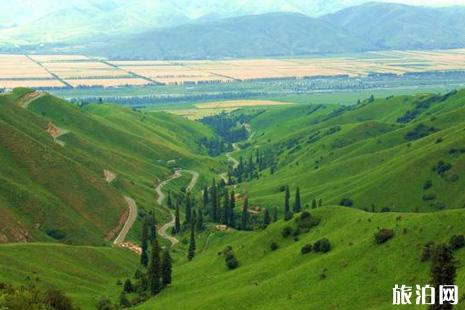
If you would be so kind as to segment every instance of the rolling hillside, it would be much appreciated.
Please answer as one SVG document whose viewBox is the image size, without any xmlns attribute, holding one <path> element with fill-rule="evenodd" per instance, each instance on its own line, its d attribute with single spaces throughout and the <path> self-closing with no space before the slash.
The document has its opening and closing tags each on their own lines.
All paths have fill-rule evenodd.
<svg viewBox="0 0 465 310">
<path fill-rule="evenodd" d="M 339 204 L 344 198 L 350 200 L 349 205 L 357 208 L 366 209 L 401 211 L 435 211 L 450 208 L 463 208 L 465 197 L 462 190 L 464 182 L 465 160 L 463 144 L 465 139 L 464 112 L 465 91 L 443 95 L 422 95 L 381 98 L 372 102 L 366 100 L 349 108 L 336 105 L 304 105 L 288 107 L 271 108 L 252 119 L 250 123 L 254 135 L 250 145 L 234 156 L 242 155 L 246 160 L 258 147 L 263 154 L 273 154 L 278 166 L 272 176 L 268 168 L 262 171 L 260 179 L 241 185 L 242 191 L 249 193 L 251 201 L 259 206 L 271 206 L 284 199 L 283 186 L 290 185 L 292 191 L 299 185 L 306 205 L 314 199 L 322 199 L 325 204 Z"/>
<path fill-rule="evenodd" d="M 281 308 L 304 309 L 392 309 L 392 289 L 396 283 L 415 284 L 426 284 L 429 280 L 430 261 L 421 262 L 422 249 L 427 242 L 447 242 L 452 235 L 463 232 L 461 223 L 465 220 L 465 213 L 461 210 L 422 214 L 396 213 L 381 213 L 375 214 L 347 208 L 329 206 L 309 211 L 313 216 L 320 219 L 320 224 L 309 232 L 299 235 L 296 242 L 293 237 L 283 238 L 281 231 L 292 222 L 279 221 L 262 231 L 255 232 L 213 233 L 207 249 L 196 256 L 192 262 L 180 261 L 174 270 L 173 285 L 151 300 L 135 309 L 169 308 L 174 309 L 235 309 L 239 308 L 260 309 Z M 306 244 L 311 244 L 322 238 L 330 240 L 331 250 L 327 253 L 315 253 L 301 254 L 301 248 Z M 372 237 L 379 227 L 394 229 L 394 238 L 378 246 Z M 233 270 L 227 270 L 222 252 L 227 245 L 232 247 L 240 266 Z M 457 281 L 458 286 L 465 285 L 465 271 L 459 267 Z M 465 256 L 463 249 L 454 254 L 459 262 L 464 262 Z M 272 252 L 270 246 L 273 240 L 279 248 Z"/>
<path fill-rule="evenodd" d="M 155 207 L 153 184 L 171 174 L 171 169 L 176 166 L 187 168 L 194 166 L 207 178 L 217 164 L 203 155 L 205 151 L 198 143 L 198 138 L 211 136 L 211 132 L 199 124 L 177 117 L 161 113 L 146 114 L 128 109 L 109 105 L 87 106 L 82 108 L 47 94 L 38 96 L 32 101 L 28 100 L 34 93 L 26 89 L 16 89 L 12 94 L 0 97 L 0 123 L 1 195 L 0 206 L 2 230 L 0 234 L 1 242 L 24 241 L 57 241 L 75 244 L 102 244 L 107 240 L 112 240 L 120 228 L 128 207 L 122 195 L 127 195 L 135 199 L 140 208 L 149 210 Z M 161 220 L 164 213 L 159 213 Z M 169 161 L 174 161 L 170 166 Z"/>
</svg>

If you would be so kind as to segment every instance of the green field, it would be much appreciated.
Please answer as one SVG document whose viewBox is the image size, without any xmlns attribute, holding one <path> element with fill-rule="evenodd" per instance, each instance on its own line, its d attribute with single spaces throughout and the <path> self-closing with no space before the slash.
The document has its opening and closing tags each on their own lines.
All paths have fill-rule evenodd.
<svg viewBox="0 0 465 310">
<path fill-rule="evenodd" d="M 329 206 L 309 211 L 320 220 L 320 224 L 308 233 L 300 235 L 297 242 L 290 237 L 286 239 L 281 236 L 281 230 L 290 223 L 281 221 L 262 231 L 254 232 L 217 233 L 211 238 L 207 250 L 197 255 L 191 263 L 181 261 L 176 266 L 173 285 L 151 300 L 136 309 L 219 309 L 272 309 L 282 308 L 303 309 L 392 309 L 392 289 L 396 283 L 415 284 L 428 284 L 430 262 L 420 262 L 423 245 L 428 241 L 445 242 L 454 234 L 463 233 L 462 223 L 465 219 L 465 213 L 460 210 L 422 214 L 402 213 L 374 214 L 342 207 Z M 329 238 L 333 249 L 325 254 L 301 254 L 300 250 L 306 243 L 313 243 L 322 237 Z M 223 256 L 218 255 L 228 245 L 232 246 L 241 266 L 231 271 L 226 268 Z M 375 245 L 373 235 L 379 227 L 395 229 L 395 234 L 393 239 L 382 245 Z M 457 282 L 460 287 L 465 284 L 465 270 L 459 268 Z M 456 258 L 462 262 L 465 258 L 465 251 L 456 252 Z M 272 240 L 280 245 L 276 251 L 269 250 Z M 326 277 L 322 278 L 323 269 Z"/>
<path fill-rule="evenodd" d="M 193 191 L 194 209 L 204 215 L 205 229 L 196 233 L 197 251 L 192 263 L 185 258 L 189 247 L 190 224 L 184 224 L 178 236 L 179 243 L 170 250 L 173 260 L 173 282 L 158 295 L 137 305 L 135 309 L 264 309 L 277 308 L 308 309 L 392 309 L 392 289 L 395 284 L 428 284 L 431 260 L 420 261 L 426 242 L 447 243 L 452 236 L 464 234 L 465 178 L 465 91 L 434 94 L 394 95 L 380 91 L 371 99 L 372 92 L 285 96 L 266 99 L 295 103 L 291 105 L 236 108 L 215 125 L 195 121 L 154 109 L 140 110 L 109 104 L 73 104 L 48 94 L 39 96 L 25 108 L 21 106 L 35 93 L 27 89 L 17 89 L 0 99 L 0 243 L 0 269 L 0 282 L 60 288 L 82 309 L 93 309 L 104 295 L 117 302 L 122 288 L 117 283 L 133 276 L 139 265 L 139 258 L 128 250 L 110 247 L 121 216 L 127 209 L 124 195 L 134 198 L 139 208 L 136 222 L 126 240 L 139 244 L 142 236 L 141 221 L 148 212 L 154 211 L 157 223 L 162 225 L 170 219 L 167 208 L 156 205 L 155 186 L 173 174 L 173 169 L 196 170 L 201 176 Z M 225 151 L 210 157 L 205 141 L 227 139 L 220 134 L 224 122 L 231 122 L 233 130 L 241 129 L 240 119 L 250 130 L 247 140 L 236 141 L 239 148 L 231 153 L 236 160 L 242 156 L 247 172 L 237 184 L 225 187 L 236 191 L 235 226 L 224 232 L 210 216 L 211 201 L 203 205 L 201 189 L 228 169 Z M 283 228 L 296 225 L 294 220 L 283 221 L 284 189 L 290 187 L 293 205 L 295 189 L 299 186 L 303 207 L 320 223 L 308 231 L 284 238 Z M 185 172 L 162 189 L 180 199 L 181 223 L 185 220 L 185 188 L 191 181 L 191 174 Z M 301 247 L 326 237 L 332 246 L 330 252 L 301 254 Z M 453 252 L 458 264 L 456 285 L 465 286 L 464 249 Z M 241 207 L 246 195 L 251 209 L 249 231 L 240 230 Z M 222 251 L 230 245 L 239 262 L 238 269 L 228 270 Z M 279 220 L 265 228 L 260 227 L 265 207 L 272 211 L 277 206 Z M 392 229 L 395 237 L 383 244 L 375 244 L 374 235 L 380 228 Z M 266 157 L 265 164 L 258 160 L 248 168 L 249 158 L 254 162 L 257 150 Z M 104 169 L 117 176 L 110 184 L 104 178 Z M 313 199 L 322 200 L 323 207 L 311 208 Z M 220 215 L 223 210 L 223 197 L 218 197 Z M 270 242 L 275 242 L 278 248 L 272 252 Z M 162 246 L 169 246 L 168 240 L 159 240 Z M 54 131 L 62 134 L 52 139 Z"/>
</svg>

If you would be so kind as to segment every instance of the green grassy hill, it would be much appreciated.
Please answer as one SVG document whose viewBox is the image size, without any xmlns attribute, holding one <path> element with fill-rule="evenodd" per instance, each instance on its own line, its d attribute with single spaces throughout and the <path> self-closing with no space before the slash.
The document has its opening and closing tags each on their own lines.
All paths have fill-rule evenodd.
<svg viewBox="0 0 465 310">
<path fill-rule="evenodd" d="M 10 94 L 0 98 L 0 223 L 3 228 L 0 233 L 0 242 L 27 240 L 32 241 L 58 241 L 75 244 L 101 244 L 114 237 L 121 217 L 128 209 L 122 195 L 128 195 L 135 199 L 140 208 L 153 209 L 155 205 L 153 184 L 171 175 L 173 167 L 194 168 L 199 171 L 204 179 L 208 179 L 218 165 L 215 161 L 205 156 L 205 151 L 198 142 L 201 137 L 211 137 L 211 131 L 202 125 L 182 118 L 162 113 L 143 113 L 125 108 L 105 104 L 80 107 L 46 94 L 31 102 L 26 109 L 20 106 L 33 91 L 26 89 L 17 89 Z M 109 185 L 104 178 L 104 169 L 116 174 L 116 179 Z M 53 139 L 47 130 L 55 130 L 60 136 Z M 162 221 L 166 214 L 160 210 L 159 216 Z M 137 239 L 133 233 L 130 238 Z"/>
<path fill-rule="evenodd" d="M 22 285 L 33 285 L 60 289 L 83 309 L 95 309 L 100 298 L 105 296 L 116 300 L 122 288 L 117 284 L 118 280 L 123 281 L 134 273 L 134 268 L 138 260 L 136 255 L 129 251 L 124 249 L 104 247 L 71 246 L 56 244 L 33 243 L 35 244 L 16 244 L 0 245 L 0 282 L 5 282 Z"/>
<path fill-rule="evenodd" d="M 210 238 L 207 249 L 196 256 L 192 262 L 178 261 L 174 270 L 172 287 L 136 309 L 236 309 L 240 308 L 263 309 L 392 309 L 392 289 L 396 283 L 411 285 L 428 283 L 431 261 L 421 262 L 420 258 L 424 244 L 430 241 L 437 243 L 447 242 L 452 235 L 463 233 L 462 223 L 465 219 L 465 211 L 453 210 L 431 213 L 370 213 L 354 209 L 333 206 L 311 209 L 312 216 L 320 219 L 320 224 L 306 233 L 301 234 L 295 242 L 292 237 L 285 238 L 280 234 L 283 228 L 293 223 L 280 221 L 259 232 L 215 232 Z M 300 250 L 305 244 L 312 243 L 322 238 L 328 238 L 332 247 L 331 252 L 301 254 Z M 231 246 L 240 264 L 236 270 L 228 270 L 221 253 L 227 245 Z M 378 246 L 373 236 L 380 228 L 394 229 L 394 238 Z M 465 285 L 465 270 L 460 266 L 456 283 L 460 287 Z M 461 264 L 465 259 L 465 252 L 460 250 L 455 253 L 456 258 Z M 277 250 L 271 251 L 270 244 L 273 240 L 279 245 Z"/>
<path fill-rule="evenodd" d="M 258 148 L 264 153 L 274 153 L 277 161 L 277 170 L 272 176 L 269 170 L 261 171 L 262 177 L 241 186 L 242 191 L 247 191 L 253 203 L 265 206 L 275 205 L 283 200 L 282 185 L 300 186 L 306 204 L 314 198 L 321 199 L 328 204 L 337 204 L 344 198 L 352 199 L 354 207 L 380 210 L 385 207 L 395 211 L 430 211 L 448 208 L 462 208 L 465 203 L 465 193 L 460 189 L 464 187 L 465 157 L 465 115 L 464 111 L 465 91 L 444 95 L 424 95 L 389 97 L 346 107 L 335 105 L 301 105 L 290 107 L 270 108 L 249 121 L 255 135 L 236 156 L 243 155 L 245 159 Z M 433 171 L 440 161 L 446 170 Z M 431 182 L 430 187 L 424 185 Z"/>
</svg>

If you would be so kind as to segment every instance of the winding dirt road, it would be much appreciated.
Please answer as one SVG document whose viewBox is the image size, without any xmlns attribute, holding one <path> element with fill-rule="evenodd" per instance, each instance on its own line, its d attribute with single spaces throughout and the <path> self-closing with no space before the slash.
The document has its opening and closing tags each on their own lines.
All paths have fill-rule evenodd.
<svg viewBox="0 0 465 310">
<path fill-rule="evenodd" d="M 235 169 L 239 166 L 239 161 L 233 157 L 231 156 L 232 152 L 240 150 L 240 149 L 235 142 L 231 145 L 233 146 L 233 151 L 225 153 L 225 155 L 228 161 L 232 163 L 232 168 Z M 226 183 L 228 182 L 227 177 L 227 172 L 224 172 L 219 175 L 224 181 Z"/>
<path fill-rule="evenodd" d="M 121 246 L 123 244 L 126 237 L 128 233 L 135 221 L 137 217 L 137 207 L 136 202 L 131 198 L 126 196 L 124 197 L 127 203 L 129 208 L 129 212 L 128 217 L 123 227 L 118 235 L 114 241 L 113 244 L 117 246 Z"/>
<path fill-rule="evenodd" d="M 162 189 L 167 183 L 181 176 L 181 172 L 186 172 L 192 174 L 192 178 L 188 186 L 187 185 L 187 190 L 191 192 L 197 183 L 199 178 L 199 174 L 197 171 L 189 170 L 177 170 L 174 174 L 167 179 L 160 183 L 156 188 L 156 192 L 158 196 L 157 203 L 161 206 L 163 205 L 163 201 L 166 196 L 163 192 Z M 161 226 L 158 231 L 160 236 L 170 242 L 172 247 L 178 243 L 180 243 L 178 239 L 168 234 L 167 231 L 175 226 L 175 216 L 173 210 L 168 209 L 171 217 L 170 221 Z"/>
</svg>

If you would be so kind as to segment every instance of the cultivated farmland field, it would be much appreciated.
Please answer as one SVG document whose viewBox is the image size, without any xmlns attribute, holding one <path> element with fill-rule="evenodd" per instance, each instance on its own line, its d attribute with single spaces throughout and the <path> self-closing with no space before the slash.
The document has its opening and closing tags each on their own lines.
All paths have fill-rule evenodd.
<svg viewBox="0 0 465 310">
<path fill-rule="evenodd" d="M 341 76 L 352 77 L 365 77 L 371 74 L 389 74 L 402 75 L 408 73 L 455 71 L 465 71 L 465 48 L 434 51 L 391 51 L 369 52 L 349 55 L 298 57 L 294 58 L 230 60 L 190 60 L 182 61 L 140 60 L 114 61 L 80 55 L 0 55 L 0 88 L 10 88 L 16 86 L 22 86 L 38 88 L 83 87 L 109 87 L 153 85 L 161 84 L 168 85 L 211 83 L 275 79 L 294 79 Z"/>
</svg>

